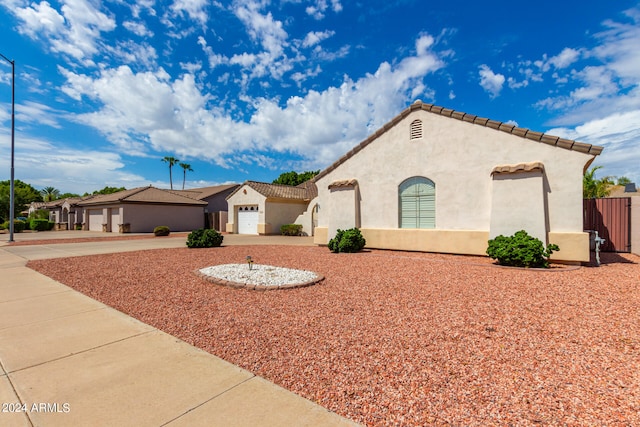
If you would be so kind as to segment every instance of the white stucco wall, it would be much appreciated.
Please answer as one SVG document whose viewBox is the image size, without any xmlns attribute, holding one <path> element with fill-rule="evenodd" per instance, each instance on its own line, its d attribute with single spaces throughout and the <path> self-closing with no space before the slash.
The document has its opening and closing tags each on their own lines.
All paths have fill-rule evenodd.
<svg viewBox="0 0 640 427">
<path fill-rule="evenodd" d="M 265 205 L 266 197 L 247 185 L 242 185 L 239 190 L 227 199 L 228 209 L 228 215 L 226 231 L 230 233 L 237 233 L 238 231 L 237 223 L 239 206 L 249 206 L 253 205 L 258 206 L 259 216 L 259 233 L 260 231 L 260 224 L 265 224 Z"/>
<path fill-rule="evenodd" d="M 546 195 L 543 171 L 532 171 L 519 173 L 497 174 L 493 175 L 492 209 L 489 238 L 492 239 L 499 235 L 509 236 L 520 230 L 525 230 L 530 235 L 537 238 L 547 245 L 547 223 L 545 203 Z"/>
<path fill-rule="evenodd" d="M 281 234 L 280 227 L 286 224 L 294 224 L 299 216 L 304 213 L 307 207 L 307 203 L 300 201 L 295 202 L 275 201 L 267 201 L 266 204 L 265 215 L 266 225 L 265 234 Z"/>
<path fill-rule="evenodd" d="M 489 233 L 492 213 L 493 181 L 490 173 L 496 165 L 543 162 L 548 183 L 547 203 L 549 232 L 582 234 L 582 180 L 583 168 L 594 156 L 553 146 L 482 126 L 417 109 L 335 169 L 317 181 L 320 209 L 318 228 L 331 229 L 332 211 L 323 208 L 331 206 L 329 184 L 335 181 L 357 179 L 360 193 L 361 229 L 398 229 L 398 185 L 411 176 L 423 176 L 433 181 L 436 188 L 436 230 L 462 230 Z M 423 123 L 423 137 L 414 141 L 409 138 L 410 122 L 419 118 Z M 577 237 L 586 241 L 588 243 L 588 235 Z M 333 234 L 325 232 L 327 239 Z"/>
</svg>

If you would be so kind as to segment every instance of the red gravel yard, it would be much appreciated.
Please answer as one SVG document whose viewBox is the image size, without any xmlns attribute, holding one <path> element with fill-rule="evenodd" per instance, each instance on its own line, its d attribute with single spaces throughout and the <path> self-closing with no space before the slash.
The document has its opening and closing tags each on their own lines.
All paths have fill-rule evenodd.
<svg viewBox="0 0 640 427">
<path fill-rule="evenodd" d="M 603 266 L 537 271 L 494 267 L 488 258 L 372 250 L 355 254 L 331 254 L 326 247 L 230 246 L 212 249 L 168 249 L 28 262 L 28 266 L 104 303 L 268 379 L 335 412 L 363 424 L 381 426 L 463 425 L 468 426 L 509 425 L 627 426 L 640 425 L 640 256 L 603 254 Z M 326 277 L 316 286 L 286 290 L 254 291 L 217 286 L 196 275 L 193 271 L 211 265 L 242 262 L 250 254 L 256 263 L 314 271 Z"/>
</svg>

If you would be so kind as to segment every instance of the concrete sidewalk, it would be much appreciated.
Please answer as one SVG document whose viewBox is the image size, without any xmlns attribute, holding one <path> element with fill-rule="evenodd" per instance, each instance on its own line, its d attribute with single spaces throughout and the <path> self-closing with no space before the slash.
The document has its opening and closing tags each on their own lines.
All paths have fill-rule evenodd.
<svg viewBox="0 0 640 427">
<path fill-rule="evenodd" d="M 51 245 L 47 250 L 33 246 L 0 246 L 0 425 L 9 426 L 343 426 L 356 424 L 280 387 L 81 294 L 64 285 L 25 267 L 26 258 L 11 252 L 24 248 L 32 248 L 26 257 L 36 259 L 59 245 Z M 101 247 L 72 244 L 56 253 L 60 256 L 100 253 Z M 130 250 L 132 241 L 106 242 L 113 245 L 111 251 Z M 146 247 L 168 243 L 171 239 L 144 239 Z"/>
</svg>

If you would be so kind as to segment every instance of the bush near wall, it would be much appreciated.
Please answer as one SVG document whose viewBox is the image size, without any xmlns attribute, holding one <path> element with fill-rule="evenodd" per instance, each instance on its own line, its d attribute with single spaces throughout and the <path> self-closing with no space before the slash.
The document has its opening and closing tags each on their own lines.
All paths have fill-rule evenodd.
<svg viewBox="0 0 640 427">
<path fill-rule="evenodd" d="M 170 233 L 170 228 L 167 226 L 158 226 L 154 228 L 153 232 L 155 236 L 168 236 Z"/>
<path fill-rule="evenodd" d="M 488 242 L 487 254 L 490 258 L 498 260 L 499 264 L 507 266 L 524 267 L 545 268 L 549 267 L 548 259 L 553 252 L 561 250 L 556 244 L 550 244 L 545 248 L 542 241 L 530 235 L 524 230 L 520 230 L 513 235 L 508 237 L 500 235 Z"/>
<path fill-rule="evenodd" d="M 47 219 L 33 218 L 29 221 L 29 227 L 31 230 L 40 231 L 48 231 L 49 229 L 49 220 Z"/>
<path fill-rule="evenodd" d="M 362 250 L 366 244 L 366 241 L 358 228 L 351 228 L 353 229 L 343 230 L 338 229 L 334 238 L 329 241 L 328 246 L 332 253 L 353 253 Z"/>
<path fill-rule="evenodd" d="M 281 234 L 287 236 L 297 236 L 301 235 L 302 230 L 303 226 L 299 224 L 285 224 L 280 227 Z"/>
</svg>

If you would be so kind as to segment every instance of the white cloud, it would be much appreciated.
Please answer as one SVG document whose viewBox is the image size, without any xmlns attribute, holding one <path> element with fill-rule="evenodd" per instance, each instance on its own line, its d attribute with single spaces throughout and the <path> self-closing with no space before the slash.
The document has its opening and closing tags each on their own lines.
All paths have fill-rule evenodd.
<svg viewBox="0 0 640 427">
<path fill-rule="evenodd" d="M 32 124 L 41 124 L 55 128 L 61 128 L 58 118 L 62 114 L 60 111 L 56 111 L 47 105 L 30 101 L 26 101 L 16 105 L 16 122 L 23 124 L 27 123 Z"/>
<path fill-rule="evenodd" d="M 83 150 L 62 146 L 58 143 L 54 144 L 47 140 L 31 137 L 21 133 L 19 142 L 15 148 L 15 171 L 28 171 L 28 183 L 37 188 L 48 186 L 54 186 L 63 192 L 72 192 L 82 194 L 89 189 L 97 190 L 102 188 L 106 185 L 117 186 L 124 186 L 128 188 L 150 184 L 142 176 L 123 171 L 125 165 L 119 154 L 106 151 Z M 0 146 L 3 150 L 9 147 L 10 135 L 0 130 Z M 9 170 L 9 156 L 0 156 L 0 170 Z"/>
<path fill-rule="evenodd" d="M 576 62 L 580 58 L 581 52 L 578 50 L 570 48 L 565 48 L 557 55 L 549 59 L 548 63 L 552 65 L 557 69 L 563 69 L 568 67 Z"/>
<path fill-rule="evenodd" d="M 123 21 L 123 27 L 140 37 L 145 37 L 149 38 L 154 36 L 154 33 L 148 29 L 144 22 L 136 21 Z"/>
<path fill-rule="evenodd" d="M 335 35 L 335 31 L 326 30 L 326 31 L 311 32 L 307 33 L 307 34 L 302 42 L 302 47 L 310 47 L 314 46 L 331 37 Z"/>
<path fill-rule="evenodd" d="M 575 140 L 605 147 L 602 153 L 593 164 L 603 166 L 603 173 L 607 175 L 620 176 L 626 176 L 640 185 L 640 126 L 640 109 L 619 113 L 613 113 L 597 119 L 591 120 L 574 128 L 558 128 L 550 129 L 548 133 Z"/>
<path fill-rule="evenodd" d="M 250 38 L 264 49 L 258 53 L 243 52 L 232 57 L 229 63 L 242 65 L 250 73 L 242 78 L 245 83 L 251 79 L 268 76 L 278 80 L 282 78 L 284 74 L 292 69 L 294 60 L 290 59 L 284 51 L 290 47 L 287 33 L 283 28 L 282 22 L 275 19 L 271 13 L 260 13 L 265 4 L 252 0 L 237 0 L 233 6 L 233 12 L 239 20 L 243 23 Z"/>
<path fill-rule="evenodd" d="M 501 74 L 497 74 L 492 71 L 488 65 L 482 64 L 479 68 L 480 82 L 480 86 L 491 95 L 492 99 L 493 98 L 497 97 L 500 93 L 505 82 L 505 76 Z"/>
<path fill-rule="evenodd" d="M 312 5 L 306 7 L 305 12 L 312 17 L 317 20 L 320 20 L 324 18 L 326 13 L 329 8 L 329 3 L 325 0 L 315 0 Z M 331 10 L 337 13 L 342 11 L 343 8 L 341 2 L 338 0 L 331 0 Z"/>
<path fill-rule="evenodd" d="M 51 7 L 50 3 L 44 1 L 23 7 L 16 7 L 12 10 L 21 23 L 18 28 L 20 32 L 34 39 L 47 37 L 51 51 L 65 54 L 85 64 L 92 64 L 91 57 L 98 52 L 98 43 L 101 33 L 112 31 L 116 26 L 114 19 L 97 9 L 92 3 L 85 0 L 63 0 L 60 12 Z"/>
<path fill-rule="evenodd" d="M 192 20 L 198 22 L 202 28 L 205 28 L 208 20 L 208 15 L 206 10 L 209 4 L 209 0 L 175 0 L 170 8 L 173 12 L 173 16 L 185 15 Z"/>
<path fill-rule="evenodd" d="M 163 71 L 135 73 L 127 66 L 102 71 L 97 78 L 60 69 L 67 79 L 64 89 L 67 94 L 77 100 L 86 98 L 103 106 L 96 112 L 77 115 L 75 119 L 99 130 L 113 143 L 123 149 L 147 154 L 151 150 L 159 152 L 172 152 L 183 158 L 198 158 L 212 161 L 227 167 L 247 153 L 287 152 L 296 154 L 317 167 L 325 166 L 382 125 L 408 104 L 406 100 L 421 96 L 432 97 L 432 91 L 424 85 L 423 79 L 428 74 L 440 69 L 444 64 L 432 50 L 433 40 L 426 34 L 416 40 L 416 54 L 401 59 L 393 65 L 384 61 L 375 73 L 366 75 L 355 81 L 346 75 L 341 85 L 289 98 L 283 105 L 276 100 L 243 98 L 255 109 L 248 123 L 231 117 L 229 112 L 210 106 L 217 104 L 197 84 L 193 75 L 187 74 L 174 81 Z M 246 157 L 251 161 L 258 158 L 253 156 Z M 267 156 L 261 162 L 268 165 Z"/>
</svg>

